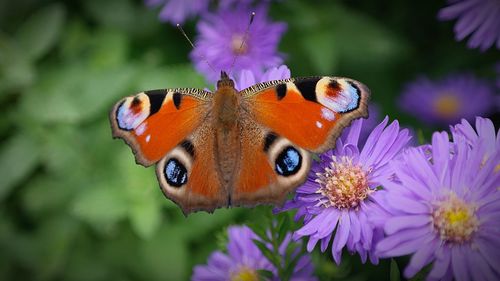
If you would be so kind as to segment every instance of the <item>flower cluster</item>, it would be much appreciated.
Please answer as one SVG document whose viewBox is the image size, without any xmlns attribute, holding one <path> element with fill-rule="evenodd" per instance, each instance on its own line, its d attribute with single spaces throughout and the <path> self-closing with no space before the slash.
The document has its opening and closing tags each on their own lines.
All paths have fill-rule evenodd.
<svg viewBox="0 0 500 281">
<path fill-rule="evenodd" d="M 467 121 L 453 127 L 453 141 L 449 142 L 449 135 L 445 132 L 437 132 L 433 134 L 431 150 L 432 155 L 430 159 L 418 149 L 409 149 L 396 161 L 391 164 L 398 181 L 384 183 L 383 200 L 384 206 L 389 213 L 384 229 L 387 236 L 377 245 L 377 253 L 384 257 L 391 257 L 412 254 L 412 258 L 404 273 L 407 278 L 413 276 L 426 265 L 433 262 L 428 278 L 432 280 L 451 280 L 453 276 L 459 280 L 498 280 L 500 276 L 500 257 L 498 253 L 500 246 L 500 194 L 499 190 L 500 184 L 500 137 L 496 135 L 491 120 L 480 118 L 476 118 L 476 132 Z"/>
<path fill-rule="evenodd" d="M 455 37 L 459 41 L 470 35 L 468 43 L 468 48 L 479 48 L 484 51 L 494 45 L 498 49 L 500 49 L 500 2 L 496 0 L 449 0 L 450 5 L 444 8 L 439 11 L 438 18 L 442 20 L 447 20 L 458 19 L 455 28 Z"/>
<path fill-rule="evenodd" d="M 435 262 L 428 276 L 429 280 L 450 280 L 459 276 L 467 280 L 498 280 L 500 276 L 500 237 L 500 134 L 496 134 L 491 120 L 477 117 L 475 130 L 466 120 L 451 128 L 454 141 L 450 142 L 447 132 L 434 132 L 432 143 L 425 149 L 406 147 L 409 137 L 407 131 L 400 129 L 396 121 L 387 127 L 387 118 L 373 130 L 363 147 L 357 143 L 363 120 L 355 121 L 348 133 L 343 135 L 337 142 L 336 148 L 321 155 L 319 163 L 314 163 L 308 181 L 296 191 L 294 199 L 286 203 L 283 210 L 297 209 L 296 218 L 304 218 L 303 227 L 295 232 L 295 238 L 310 237 L 306 248 L 311 252 L 319 241 L 321 251 L 325 251 L 330 245 L 334 261 L 340 264 L 343 247 L 352 253 L 359 253 L 364 263 L 369 255 L 371 263 L 377 263 L 378 259 L 413 254 L 404 274 L 408 278 L 412 277 L 426 265 Z"/>
<path fill-rule="evenodd" d="M 228 235 L 227 254 L 219 251 L 212 253 L 208 260 L 207 265 L 199 265 L 194 268 L 193 276 L 191 280 L 195 281 L 208 280 L 255 281 L 260 280 L 259 271 L 264 270 L 272 273 L 272 280 L 279 280 L 277 276 L 277 269 L 273 265 L 263 254 L 255 244 L 255 240 L 260 241 L 260 239 L 248 226 L 232 226 L 228 228 Z M 293 271 L 290 281 L 308 280 L 313 281 L 318 279 L 312 275 L 314 270 L 310 255 L 302 255 L 299 259 Z M 279 245 L 283 256 L 288 244 L 292 243 L 290 235 Z"/>
</svg>

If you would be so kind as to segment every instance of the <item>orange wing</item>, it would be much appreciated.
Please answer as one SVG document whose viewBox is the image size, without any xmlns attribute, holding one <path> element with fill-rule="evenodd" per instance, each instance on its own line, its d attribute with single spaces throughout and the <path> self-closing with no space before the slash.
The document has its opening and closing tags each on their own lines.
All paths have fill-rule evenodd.
<svg viewBox="0 0 500 281">
<path fill-rule="evenodd" d="M 255 120 L 277 134 L 284 137 L 299 146 L 313 152 L 322 152 L 334 146 L 336 140 L 344 127 L 348 126 L 353 119 L 368 116 L 367 104 L 370 94 L 368 88 L 361 83 L 347 78 L 329 77 L 310 77 L 308 78 L 295 78 L 261 83 L 246 89 L 241 92 L 246 101 L 245 105 Z"/>
<path fill-rule="evenodd" d="M 110 121 L 114 137 L 122 138 L 129 144 L 134 152 L 138 164 L 149 166 L 157 162 L 199 126 L 210 110 L 210 101 L 213 94 L 202 90 L 194 89 L 169 89 L 167 90 L 155 90 L 138 93 L 134 96 L 127 97 L 118 102 L 113 108 L 110 114 Z"/>
<path fill-rule="evenodd" d="M 313 77 L 273 81 L 258 84 L 240 92 L 243 97 L 242 112 L 246 112 L 240 117 L 241 147 L 241 163 L 230 191 L 231 197 L 234 205 L 253 205 L 265 203 L 278 204 L 284 200 L 286 195 L 304 182 L 310 169 L 311 152 L 321 152 L 334 146 L 336 138 L 340 135 L 342 129 L 350 124 L 353 119 L 368 116 L 367 103 L 369 96 L 369 91 L 362 83 L 346 78 L 324 77 Z"/>
<path fill-rule="evenodd" d="M 210 212 L 217 208 L 229 205 L 229 198 L 228 193 L 225 189 L 218 172 L 215 154 L 215 138 L 214 130 L 210 122 L 203 122 L 190 136 L 169 152 L 159 161 L 156 167 L 156 174 L 162 190 L 165 195 L 179 205 L 185 214 L 199 210 L 204 210 Z"/>
<path fill-rule="evenodd" d="M 240 120 L 241 152 L 241 160 L 233 181 L 231 193 L 232 204 L 236 206 L 254 206 L 258 204 L 281 204 L 285 198 L 286 194 L 305 181 L 308 172 L 310 168 L 311 156 L 309 152 L 295 145 L 285 138 L 278 136 L 267 128 L 257 123 L 248 115 L 243 115 Z"/>
</svg>

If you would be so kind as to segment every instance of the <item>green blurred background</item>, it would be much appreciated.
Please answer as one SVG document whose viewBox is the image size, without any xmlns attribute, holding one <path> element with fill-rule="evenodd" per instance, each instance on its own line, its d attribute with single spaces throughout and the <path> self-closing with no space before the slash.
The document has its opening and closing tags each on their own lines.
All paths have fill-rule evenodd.
<svg viewBox="0 0 500 281">
<path fill-rule="evenodd" d="M 145 89 L 180 87 L 211 87 L 193 68 L 188 58 L 190 47 L 174 26 L 157 21 L 158 10 L 150 10 L 139 0 L 81 0 L 71 1 L 1 0 L 0 8 L 0 280 L 188 280 L 195 264 L 205 263 L 211 251 L 224 247 L 226 226 L 236 223 L 257 223 L 263 215 L 270 212 L 270 207 L 222 209 L 213 214 L 199 213 L 184 217 L 178 207 L 163 196 L 157 184 L 153 169 L 136 165 L 130 149 L 121 140 L 112 140 L 108 118 L 108 110 L 120 98 Z M 374 102 L 380 105 L 382 113 L 423 131 L 427 135 L 433 128 L 425 127 L 398 110 L 396 100 L 404 84 L 421 74 L 439 77 L 454 72 L 469 71 L 486 78 L 494 79 L 493 66 L 500 58 L 496 49 L 484 53 L 466 48 L 464 42 L 454 42 L 453 22 L 438 22 L 436 12 L 445 5 L 445 1 L 312 1 L 284 0 L 273 4 L 269 14 L 273 20 L 286 22 L 289 28 L 279 46 L 294 77 L 326 74 L 351 77 L 364 82 L 372 89 Z M 334 266 L 328 254 L 313 256 L 322 280 L 381 280 L 389 278 L 390 261 L 383 261 L 380 266 L 360 265 L 359 257 L 346 255 L 341 267 Z M 195 20 L 184 25 L 190 37 L 196 37 Z"/>
</svg>

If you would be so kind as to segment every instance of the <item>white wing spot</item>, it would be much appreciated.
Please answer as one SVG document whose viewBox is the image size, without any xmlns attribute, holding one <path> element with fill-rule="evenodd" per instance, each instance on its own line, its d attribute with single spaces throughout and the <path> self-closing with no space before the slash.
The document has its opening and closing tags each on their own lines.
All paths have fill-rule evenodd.
<svg viewBox="0 0 500 281">
<path fill-rule="evenodd" d="M 145 131 L 146 129 L 146 125 L 147 124 L 143 123 L 137 127 L 135 131 L 138 136 L 142 135 Z"/>
<path fill-rule="evenodd" d="M 318 128 L 322 128 L 323 126 L 323 124 L 321 122 L 317 121 L 316 120 L 316 125 Z"/>
<path fill-rule="evenodd" d="M 151 137 L 151 135 L 147 135 L 145 140 L 147 141 L 145 142 L 149 142 Z"/>
<path fill-rule="evenodd" d="M 322 118 L 328 121 L 333 121 L 335 118 L 335 113 L 331 110 L 327 108 L 322 108 L 322 115 L 321 113 Z"/>
</svg>

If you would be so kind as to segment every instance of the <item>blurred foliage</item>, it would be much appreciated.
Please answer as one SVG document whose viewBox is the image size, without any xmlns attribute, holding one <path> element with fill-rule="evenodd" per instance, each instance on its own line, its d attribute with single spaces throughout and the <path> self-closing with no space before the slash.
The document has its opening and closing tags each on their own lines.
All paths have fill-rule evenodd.
<svg viewBox="0 0 500 281">
<path fill-rule="evenodd" d="M 0 0 L 0 137 L 0 280 L 188 280 L 194 264 L 205 263 L 209 253 L 222 244 L 227 225 L 235 223 L 259 223 L 262 216 L 270 211 L 270 207 L 222 209 L 213 214 L 199 213 L 184 217 L 177 206 L 164 198 L 157 185 L 153 169 L 137 166 L 130 150 L 123 142 L 112 139 L 108 121 L 108 111 L 119 98 L 146 89 L 173 87 L 209 87 L 188 61 L 189 46 L 174 27 L 158 22 L 156 10 L 148 10 L 141 1 L 123 0 L 98 1 Z M 453 40 L 452 23 L 439 23 L 435 15 L 445 1 L 309 1 L 289 0 L 272 3 L 272 19 L 288 22 L 289 27 L 280 47 L 294 76 L 329 74 L 352 77 L 364 82 L 372 88 L 374 102 L 380 104 L 384 113 L 415 127 L 419 124 L 397 110 L 395 100 L 405 82 L 423 73 L 435 76 L 463 70 L 472 71 L 488 78 L 494 78 L 493 63 L 500 59 L 497 49 L 481 53 Z M 314 251 L 313 256 L 321 280 L 369 280 L 382 279 L 399 280 L 399 270 L 407 261 L 382 260 L 379 266 L 361 264 L 358 257 L 344 254 L 342 266 L 336 266 L 328 255 Z M 194 37 L 195 29 L 193 22 L 186 24 L 187 33 Z M 419 127 L 419 131 L 424 135 L 434 128 Z"/>
</svg>

